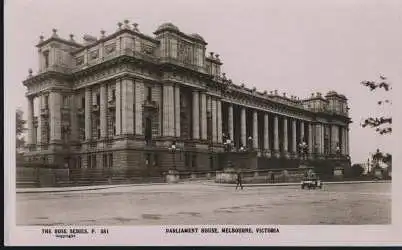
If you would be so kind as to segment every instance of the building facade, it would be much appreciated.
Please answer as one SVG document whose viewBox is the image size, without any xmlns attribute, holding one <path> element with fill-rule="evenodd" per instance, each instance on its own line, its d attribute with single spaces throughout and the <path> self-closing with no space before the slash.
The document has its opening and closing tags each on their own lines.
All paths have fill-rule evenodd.
<svg viewBox="0 0 402 250">
<path fill-rule="evenodd" d="M 137 24 L 130 25 L 128 21 L 118 24 L 118 30 L 107 37 L 102 30 L 99 39 L 85 34 L 83 43 L 76 42 L 72 34 L 68 40 L 60 38 L 55 29 L 52 36 L 46 40 L 41 36 L 38 46 L 39 72 L 33 76 L 31 69 L 28 77 L 23 83 L 27 88 L 26 96 L 29 102 L 28 119 L 28 141 L 29 152 L 25 154 L 26 160 L 72 168 L 108 168 L 117 167 L 170 169 L 201 171 L 221 168 L 218 157 L 224 152 L 253 151 L 256 158 L 273 159 L 300 159 L 302 155 L 311 159 L 347 159 L 349 154 L 349 122 L 347 100 L 344 96 L 332 91 L 325 94 L 315 93 L 305 100 L 276 91 L 262 92 L 233 83 L 221 70 L 222 62 L 218 54 L 206 53 L 206 42 L 199 34 L 184 34 L 175 25 L 168 23 L 160 25 L 152 37 L 141 33 Z"/>
</svg>

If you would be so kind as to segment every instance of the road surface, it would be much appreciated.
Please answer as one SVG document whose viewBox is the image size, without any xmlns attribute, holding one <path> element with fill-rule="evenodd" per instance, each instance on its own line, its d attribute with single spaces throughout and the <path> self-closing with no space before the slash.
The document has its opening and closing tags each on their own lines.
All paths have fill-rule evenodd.
<svg viewBox="0 0 402 250">
<path fill-rule="evenodd" d="M 168 225 L 181 224 L 179 225 L 234 224 L 301 225 L 334 224 L 391 224 L 391 183 L 337 184 L 325 184 L 322 190 L 302 190 L 297 186 L 250 187 L 243 190 L 236 190 L 232 187 L 226 187 L 204 183 L 184 183 L 180 184 L 139 186 L 132 186 L 98 190 L 56 193 L 17 193 L 17 225 Z"/>
</svg>

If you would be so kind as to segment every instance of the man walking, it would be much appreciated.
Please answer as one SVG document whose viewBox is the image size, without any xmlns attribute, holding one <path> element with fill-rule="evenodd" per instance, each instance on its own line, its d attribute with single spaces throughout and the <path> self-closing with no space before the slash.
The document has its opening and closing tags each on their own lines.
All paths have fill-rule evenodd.
<svg viewBox="0 0 402 250">
<path fill-rule="evenodd" d="M 240 186 L 241 190 L 243 190 L 243 188 L 241 174 L 240 172 L 237 172 L 237 180 L 236 191 L 239 186 Z"/>
</svg>

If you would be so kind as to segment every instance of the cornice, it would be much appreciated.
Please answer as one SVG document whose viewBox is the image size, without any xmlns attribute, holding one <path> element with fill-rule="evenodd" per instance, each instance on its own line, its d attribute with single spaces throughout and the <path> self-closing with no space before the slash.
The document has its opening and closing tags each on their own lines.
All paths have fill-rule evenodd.
<svg viewBox="0 0 402 250">
<path fill-rule="evenodd" d="M 153 43 L 158 44 L 160 43 L 160 41 L 154 38 L 139 32 L 129 29 L 121 29 L 123 30 L 118 30 L 118 31 L 110 35 L 105 37 L 98 40 L 93 43 L 83 46 L 80 48 L 72 52 L 73 55 L 78 53 L 86 49 L 88 49 L 96 46 L 97 45 L 107 41 L 116 37 L 124 33 L 128 33 L 129 34 L 138 36 Z"/>
<path fill-rule="evenodd" d="M 34 83 L 39 82 L 46 80 L 50 78 L 54 78 L 58 79 L 69 80 L 71 79 L 71 75 L 55 71 L 47 71 L 31 77 L 23 81 L 23 85 L 26 86 L 27 86 Z"/>
<path fill-rule="evenodd" d="M 55 41 L 70 45 L 76 47 L 80 48 L 84 46 L 80 44 L 72 41 L 67 40 L 57 37 L 50 37 L 50 38 L 37 44 L 36 47 L 42 47 L 47 44 L 53 41 Z"/>
</svg>

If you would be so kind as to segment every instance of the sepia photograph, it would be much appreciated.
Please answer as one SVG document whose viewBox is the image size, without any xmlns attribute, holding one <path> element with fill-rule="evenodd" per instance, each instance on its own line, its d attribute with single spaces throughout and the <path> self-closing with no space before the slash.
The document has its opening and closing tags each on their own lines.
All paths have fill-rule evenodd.
<svg viewBox="0 0 402 250">
<path fill-rule="evenodd" d="M 222 235 L 261 233 L 274 237 L 275 233 L 287 234 L 281 226 L 388 226 L 392 225 L 392 159 L 394 138 L 392 128 L 394 84 L 402 79 L 402 33 L 396 29 L 402 9 L 401 1 L 316 1 L 245 1 L 121 0 L 117 1 L 17 0 L 6 2 L 5 35 L 5 124 L 13 120 L 6 139 L 6 158 L 11 158 L 6 176 L 10 187 L 9 212 L 16 227 L 38 228 L 38 235 L 53 232 L 72 236 L 102 226 L 101 234 L 109 234 L 109 226 L 157 227 L 164 238 L 173 234 L 208 233 Z M 67 233 L 60 228 L 83 228 Z M 193 225 L 212 225 L 202 229 Z"/>
</svg>

